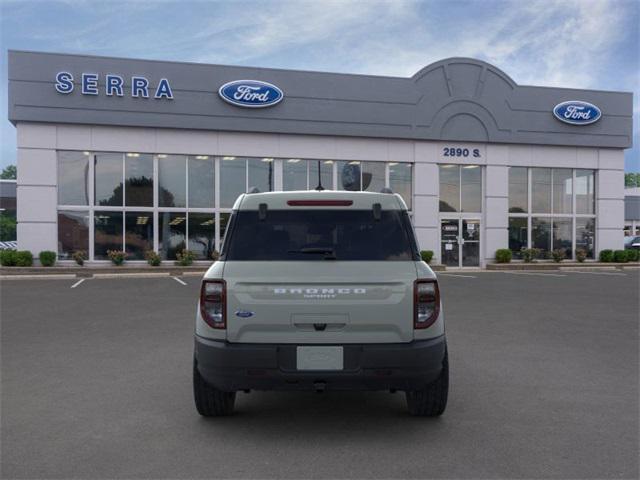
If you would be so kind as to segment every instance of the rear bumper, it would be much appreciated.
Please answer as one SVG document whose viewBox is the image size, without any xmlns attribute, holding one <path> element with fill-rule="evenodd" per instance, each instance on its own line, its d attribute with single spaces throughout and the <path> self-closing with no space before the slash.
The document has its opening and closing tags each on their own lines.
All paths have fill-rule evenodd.
<svg viewBox="0 0 640 480">
<path fill-rule="evenodd" d="M 222 391 L 253 390 L 312 390 L 320 388 L 331 390 L 412 390 L 419 389 L 436 379 L 441 370 L 446 348 L 446 340 L 444 335 L 437 338 L 406 343 L 386 344 L 344 344 L 344 369 L 339 371 L 299 371 L 296 367 L 296 344 L 234 344 L 222 341 L 211 340 L 196 336 L 195 345 L 195 358 L 199 373 L 210 384 Z"/>
</svg>

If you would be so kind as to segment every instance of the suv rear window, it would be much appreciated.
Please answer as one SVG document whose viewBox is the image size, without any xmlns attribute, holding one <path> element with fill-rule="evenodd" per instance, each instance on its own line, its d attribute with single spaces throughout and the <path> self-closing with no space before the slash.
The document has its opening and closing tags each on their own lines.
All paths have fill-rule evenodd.
<svg viewBox="0 0 640 480">
<path fill-rule="evenodd" d="M 225 240 L 222 254 L 225 260 L 275 260 L 279 261 L 294 260 L 349 260 L 392 261 L 415 260 L 418 255 L 407 211 L 392 210 L 380 212 L 380 218 L 376 220 L 372 210 L 314 210 L 268 210 L 264 219 L 260 221 L 258 211 L 238 211 L 233 213 Z"/>
</svg>

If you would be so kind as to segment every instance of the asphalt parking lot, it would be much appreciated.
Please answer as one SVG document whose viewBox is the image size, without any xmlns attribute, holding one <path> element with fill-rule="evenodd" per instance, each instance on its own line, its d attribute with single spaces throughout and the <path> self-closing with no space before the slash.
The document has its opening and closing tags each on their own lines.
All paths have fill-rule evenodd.
<svg viewBox="0 0 640 480">
<path fill-rule="evenodd" d="M 94 279 L 75 285 L 77 280 L 15 280 L 1 282 L 1 401 L 2 478 L 558 478 L 638 478 L 638 373 L 639 271 L 618 272 L 552 272 L 528 273 L 452 272 L 440 275 L 446 315 L 451 374 L 450 402 L 443 417 L 436 419 L 412 418 L 406 413 L 404 397 L 401 393 L 239 393 L 236 416 L 203 420 L 194 409 L 191 390 L 192 332 L 199 277 L 136 279 Z"/>
</svg>

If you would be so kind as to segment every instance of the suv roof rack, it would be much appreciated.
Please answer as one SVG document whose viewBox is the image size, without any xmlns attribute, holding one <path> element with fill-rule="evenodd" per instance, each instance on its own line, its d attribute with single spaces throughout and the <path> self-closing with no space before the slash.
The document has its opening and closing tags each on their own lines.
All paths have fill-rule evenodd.
<svg viewBox="0 0 640 480">
<path fill-rule="evenodd" d="M 247 194 L 253 194 L 260 193 L 260 191 L 257 187 L 253 186 L 252 188 L 251 186 L 247 192 Z"/>
<path fill-rule="evenodd" d="M 380 191 L 380 193 L 389 194 L 391 194 L 395 193 L 391 189 L 387 187 L 383 187 Z"/>
</svg>

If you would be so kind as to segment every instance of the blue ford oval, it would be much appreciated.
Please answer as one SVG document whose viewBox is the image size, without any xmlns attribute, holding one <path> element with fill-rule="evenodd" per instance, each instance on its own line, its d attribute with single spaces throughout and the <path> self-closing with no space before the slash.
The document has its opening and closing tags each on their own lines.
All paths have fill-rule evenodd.
<svg viewBox="0 0 640 480">
<path fill-rule="evenodd" d="M 235 315 L 241 318 L 248 318 L 253 316 L 254 314 L 254 312 L 243 310 L 239 310 L 235 312 Z"/>
<path fill-rule="evenodd" d="M 593 123 L 599 120 L 602 114 L 600 109 L 596 106 L 590 103 L 582 101 L 567 101 L 559 104 L 554 107 L 553 112 L 556 118 L 565 123 L 576 125 L 585 125 Z"/>
<path fill-rule="evenodd" d="M 236 80 L 222 85 L 219 89 L 219 94 L 221 98 L 227 102 L 240 107 L 256 108 L 260 108 L 272 106 L 278 103 L 283 99 L 284 95 L 281 89 L 272 84 L 256 80 Z"/>
</svg>

